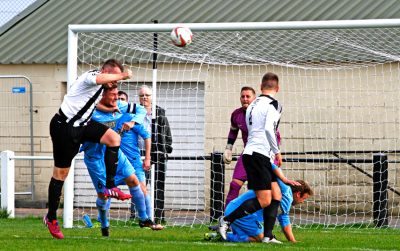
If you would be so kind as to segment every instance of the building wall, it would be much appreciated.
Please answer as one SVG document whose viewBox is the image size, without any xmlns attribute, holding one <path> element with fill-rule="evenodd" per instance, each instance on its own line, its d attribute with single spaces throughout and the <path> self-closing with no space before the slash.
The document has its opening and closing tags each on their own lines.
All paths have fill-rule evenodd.
<svg viewBox="0 0 400 251">
<path fill-rule="evenodd" d="M 29 78 L 32 82 L 33 94 L 33 109 L 38 111 L 33 113 L 34 145 L 35 155 L 51 155 L 52 151 L 52 144 L 49 135 L 49 122 L 61 103 L 61 99 L 66 90 L 65 85 L 61 83 L 65 80 L 65 66 L 51 65 L 0 65 L 0 75 L 23 75 Z M 48 183 L 52 173 L 53 161 L 36 160 L 34 161 L 35 196 L 35 200 L 47 200 L 47 195 Z M 28 137 L 21 138 L 21 133 L 26 133 L 18 130 L 5 138 L 3 134 L 3 139 L 11 143 L 8 144 L 3 143 L 0 147 L 0 151 L 7 150 L 16 151 L 16 155 L 30 155 L 30 146 Z M 16 160 L 16 192 L 23 192 L 30 188 L 30 169 L 25 168 L 31 165 L 28 161 Z M 22 200 L 29 199 L 30 196 L 17 195 L 15 200 Z M 13 117 L 16 129 L 21 126 L 17 117 Z M 0 101 L 0 106 L 6 106 L 4 99 Z M 10 148 L 10 145 L 14 146 L 18 145 L 17 149 Z"/>
</svg>

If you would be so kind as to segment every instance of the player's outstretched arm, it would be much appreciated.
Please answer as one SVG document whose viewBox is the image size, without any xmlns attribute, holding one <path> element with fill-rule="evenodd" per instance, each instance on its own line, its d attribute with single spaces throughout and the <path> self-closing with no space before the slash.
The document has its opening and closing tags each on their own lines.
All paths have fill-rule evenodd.
<svg viewBox="0 0 400 251">
<path fill-rule="evenodd" d="M 98 85 L 102 85 L 112 83 L 117 81 L 124 80 L 132 78 L 132 71 L 128 69 L 126 72 L 119 73 L 115 74 L 101 73 L 96 76 L 96 82 Z"/>
<path fill-rule="evenodd" d="M 292 231 L 292 229 L 291 224 L 288 225 L 282 228 L 283 231 L 285 236 L 286 237 L 288 241 L 295 243 L 297 242 Z"/>
<path fill-rule="evenodd" d="M 273 163 L 272 165 L 273 167 L 273 171 L 276 176 L 284 183 L 288 185 L 295 186 L 301 186 L 301 184 L 296 181 L 292 180 L 289 179 L 285 177 L 281 169 L 276 167 Z"/>
</svg>

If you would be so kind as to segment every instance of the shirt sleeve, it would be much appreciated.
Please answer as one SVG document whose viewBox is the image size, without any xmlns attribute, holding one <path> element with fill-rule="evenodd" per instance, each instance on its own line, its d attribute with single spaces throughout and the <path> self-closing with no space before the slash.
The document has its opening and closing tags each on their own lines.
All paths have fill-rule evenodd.
<svg viewBox="0 0 400 251">
<path fill-rule="evenodd" d="M 89 85 L 95 85 L 97 84 L 96 79 L 98 74 L 100 74 L 100 72 L 96 70 L 94 70 L 92 71 L 86 72 L 85 83 Z"/>
<path fill-rule="evenodd" d="M 228 135 L 228 139 L 227 143 L 233 145 L 235 142 L 237 138 L 239 130 L 239 128 L 237 124 L 234 119 L 234 113 L 232 113 L 231 116 L 231 123 L 230 130 Z"/>
<path fill-rule="evenodd" d="M 151 135 L 150 134 L 142 124 L 136 124 L 134 127 L 135 131 L 137 132 L 139 136 L 145 140 L 146 139 L 151 138 Z"/>
<path fill-rule="evenodd" d="M 282 197 L 280 205 L 281 210 L 281 214 L 278 215 L 278 220 L 282 228 L 283 228 L 288 225 L 291 224 L 289 215 L 291 206 L 293 201 L 293 196 L 291 192 L 282 192 Z"/>
<path fill-rule="evenodd" d="M 118 101 L 118 105 L 119 109 L 123 114 L 128 113 L 133 114 L 131 122 L 132 121 L 136 122 L 134 123 L 142 124 L 147 113 L 146 109 L 142 106 L 138 104 L 131 102 Z"/>
<path fill-rule="evenodd" d="M 280 224 L 281 227 L 283 228 L 291 224 L 289 215 L 288 214 L 280 213 L 282 214 L 278 215 L 278 220 Z"/>
<path fill-rule="evenodd" d="M 267 139 L 270 145 L 271 151 L 275 154 L 276 154 L 280 152 L 276 136 L 276 130 L 280 116 L 279 112 L 271 105 L 269 105 L 269 109 L 267 111 L 267 118 L 265 122 L 265 131 Z"/>
</svg>

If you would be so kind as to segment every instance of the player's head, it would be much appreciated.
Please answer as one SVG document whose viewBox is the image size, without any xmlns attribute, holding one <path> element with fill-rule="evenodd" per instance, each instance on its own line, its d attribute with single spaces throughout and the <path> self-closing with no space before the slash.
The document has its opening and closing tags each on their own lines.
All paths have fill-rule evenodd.
<svg viewBox="0 0 400 251">
<path fill-rule="evenodd" d="M 252 87 L 245 86 L 241 88 L 240 99 L 241 104 L 243 109 L 247 109 L 247 108 L 251 102 L 255 99 L 256 96 L 255 91 Z"/>
<path fill-rule="evenodd" d="M 311 188 L 308 183 L 302 180 L 295 180 L 301 184 L 301 186 L 291 186 L 291 188 L 293 196 L 293 205 L 300 204 L 302 203 L 311 196 L 313 196 L 313 191 Z"/>
<path fill-rule="evenodd" d="M 149 86 L 145 85 L 142 85 L 139 90 L 138 92 L 139 98 L 139 102 L 142 106 L 147 107 L 151 107 L 152 101 L 152 90 Z"/>
<path fill-rule="evenodd" d="M 99 101 L 104 105 L 110 107 L 114 107 L 117 105 L 118 95 L 118 90 L 117 85 L 113 85 L 112 87 L 105 87 L 103 92 L 102 95 L 102 99 Z"/>
<path fill-rule="evenodd" d="M 118 61 L 114 59 L 108 59 L 108 60 L 104 62 L 102 67 L 101 69 L 101 73 L 106 74 L 119 74 L 123 72 L 124 70 L 124 68 L 122 64 Z M 113 84 L 117 84 L 117 81 L 114 81 Z"/>
<path fill-rule="evenodd" d="M 277 75 L 273 73 L 269 72 L 263 76 L 261 83 L 261 91 L 271 91 L 278 92 L 279 90 L 279 79 Z"/>
<path fill-rule="evenodd" d="M 108 60 L 104 62 L 102 67 L 101 70 L 104 73 L 120 73 L 124 71 L 124 67 L 123 66 L 118 60 L 114 59 L 108 59 Z M 112 72 L 115 71 L 117 72 Z"/>
<path fill-rule="evenodd" d="M 128 101 L 128 94 L 126 92 L 122 91 L 118 91 L 118 99 L 126 102 Z"/>
</svg>

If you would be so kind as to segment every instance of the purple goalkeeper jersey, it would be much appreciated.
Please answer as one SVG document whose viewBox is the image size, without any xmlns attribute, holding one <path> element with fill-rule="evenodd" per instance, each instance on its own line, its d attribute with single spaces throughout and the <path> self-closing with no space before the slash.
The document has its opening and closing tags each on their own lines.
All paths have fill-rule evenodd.
<svg viewBox="0 0 400 251">
<path fill-rule="evenodd" d="M 242 138 L 244 145 L 246 145 L 248 137 L 248 131 L 246 123 L 246 112 L 247 111 L 242 108 L 237 108 L 239 109 L 234 110 L 231 115 L 231 127 L 228 136 L 228 142 L 232 144 L 236 141 L 238 134 L 239 130 L 240 130 L 242 134 Z"/>
</svg>

